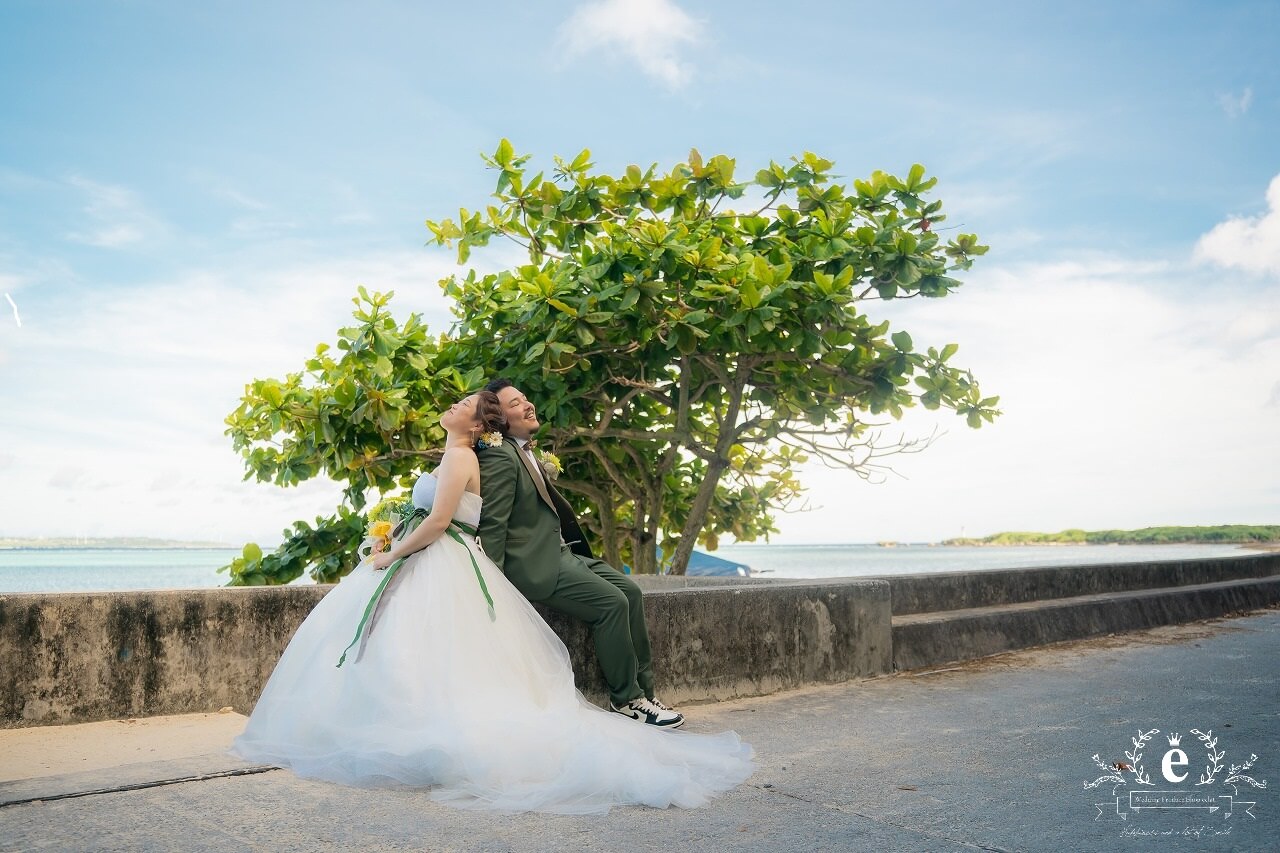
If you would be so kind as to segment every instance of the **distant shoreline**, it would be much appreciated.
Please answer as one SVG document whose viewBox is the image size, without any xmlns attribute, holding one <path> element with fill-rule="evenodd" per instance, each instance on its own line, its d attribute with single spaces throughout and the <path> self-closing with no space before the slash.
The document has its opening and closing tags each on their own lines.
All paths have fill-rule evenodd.
<svg viewBox="0 0 1280 853">
<path fill-rule="evenodd" d="M 951 546 L 986 547 L 1088 545 L 1155 545 L 1178 544 L 1235 545 L 1269 549 L 1280 546 L 1280 525 L 1216 525 L 1212 526 L 1175 526 L 1153 527 L 1131 530 L 1110 530 L 1087 531 L 1080 529 L 1070 529 L 1055 533 L 1007 531 L 980 538 L 957 538 L 945 540 L 940 544 Z"/>
<path fill-rule="evenodd" d="M 240 552 L 235 546 L 216 544 L 201 545 L 138 546 L 12 546 L 0 545 L 0 553 L 17 552 L 64 551 L 177 551 L 222 550 Z"/>
<path fill-rule="evenodd" d="M 216 549 L 237 550 L 236 546 L 221 543 L 155 539 L 139 537 L 67 538 L 36 538 L 6 537 L 0 539 L 0 551 L 83 550 L 205 550 Z"/>
</svg>

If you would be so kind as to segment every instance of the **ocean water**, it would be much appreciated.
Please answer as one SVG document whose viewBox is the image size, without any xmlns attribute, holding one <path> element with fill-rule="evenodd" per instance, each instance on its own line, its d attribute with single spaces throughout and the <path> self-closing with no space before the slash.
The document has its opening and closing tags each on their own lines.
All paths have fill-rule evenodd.
<svg viewBox="0 0 1280 853">
<path fill-rule="evenodd" d="M 712 553 L 725 559 L 746 564 L 760 577 L 799 578 L 865 577 L 871 576 L 1034 567 L 1199 559 L 1260 553 L 1237 545 L 1080 545 L 981 547 L 914 545 L 881 546 L 872 544 L 783 546 L 749 544 L 724 546 Z"/>
<path fill-rule="evenodd" d="M 1234 545 L 1115 545 L 1107 546 L 961 547 L 914 545 L 883 547 L 876 545 L 735 545 L 721 547 L 714 555 L 749 565 L 759 577 L 800 578 L 860 577 L 884 575 L 1042 566 L 1195 559 L 1256 553 Z M 129 550 L 125 549 L 55 549 L 46 550 L 0 550 L 0 592 L 63 592 L 217 587 L 226 583 L 227 575 L 215 571 L 239 554 L 238 549 Z"/>
<path fill-rule="evenodd" d="M 241 553 L 239 549 L 16 549 L 0 551 L 0 592 L 66 592 L 218 587 L 225 584 L 229 576 L 215 572 L 217 568 L 228 563 Z"/>
</svg>

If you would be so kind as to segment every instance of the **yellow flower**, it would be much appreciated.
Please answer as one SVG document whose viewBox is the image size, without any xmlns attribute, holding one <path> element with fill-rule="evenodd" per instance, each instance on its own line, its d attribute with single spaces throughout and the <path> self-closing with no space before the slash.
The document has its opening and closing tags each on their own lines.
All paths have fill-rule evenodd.
<svg viewBox="0 0 1280 853">
<path fill-rule="evenodd" d="M 390 521 L 376 521 L 371 527 L 370 531 L 370 535 L 377 538 L 385 539 L 389 539 L 393 526 Z"/>
</svg>

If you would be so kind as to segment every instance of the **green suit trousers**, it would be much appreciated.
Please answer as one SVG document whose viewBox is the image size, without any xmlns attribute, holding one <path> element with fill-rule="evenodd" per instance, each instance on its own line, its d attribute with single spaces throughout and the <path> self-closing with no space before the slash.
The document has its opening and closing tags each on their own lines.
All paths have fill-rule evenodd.
<svg viewBox="0 0 1280 853">
<path fill-rule="evenodd" d="M 596 652 L 613 704 L 621 704 L 642 695 L 654 695 L 651 651 L 640 590 L 632 580 L 603 561 L 577 553 L 564 543 L 570 537 L 581 537 L 575 518 L 562 519 L 554 504 L 566 505 L 550 483 L 526 461 L 512 439 L 497 446 L 479 450 L 482 506 L 478 535 L 483 549 L 526 598 L 586 622 L 591 628 Z M 575 543 L 574 550 L 586 550 L 584 543 Z"/>
</svg>

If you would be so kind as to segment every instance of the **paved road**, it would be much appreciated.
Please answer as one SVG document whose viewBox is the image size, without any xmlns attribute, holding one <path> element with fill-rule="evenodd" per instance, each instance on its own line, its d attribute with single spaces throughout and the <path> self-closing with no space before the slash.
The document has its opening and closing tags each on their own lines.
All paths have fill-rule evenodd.
<svg viewBox="0 0 1280 853">
<path fill-rule="evenodd" d="M 611 851 L 834 850 L 903 851 L 1280 850 L 1280 612 L 1272 611 L 1224 621 L 1186 625 L 1005 655 L 936 672 L 911 674 L 688 708 L 693 730 L 735 729 L 757 748 L 760 769 L 749 782 L 704 808 L 690 811 L 619 808 L 600 818 L 462 812 L 436 804 L 419 791 L 365 791 L 300 780 L 281 770 L 0 806 L 0 850 L 171 851 L 299 851 L 306 850 Z M 83 726 L 0 732 L 0 765 L 43 755 L 44 770 L 23 779 L 1 773 L 0 803 L 231 771 L 246 766 L 220 752 L 236 727 L 223 716 L 146 721 L 140 734 L 86 740 Z M 1231 810 L 1200 808 L 1117 809 L 1134 792 L 1178 806 L 1188 793 L 1225 807 L 1233 790 L 1223 780 L 1253 753 L 1258 758 L 1245 773 L 1268 784 L 1264 791 L 1239 782 Z M 1090 756 L 1138 764 L 1156 784 L 1141 786 L 1127 773 L 1125 786 L 1083 787 L 1102 773 Z M 1179 732 L 1191 775 L 1178 786 L 1160 777 L 1169 732 Z M 1213 733 L 1223 757 L 1213 785 L 1194 786 L 1208 763 L 1207 749 L 1191 729 Z M 1123 757 L 1134 736 L 1154 729 L 1137 763 Z M 162 737 L 168 726 L 186 727 L 181 737 Z"/>
</svg>

